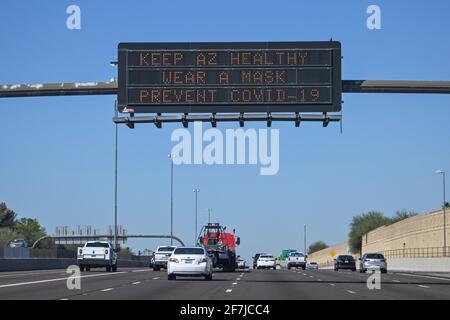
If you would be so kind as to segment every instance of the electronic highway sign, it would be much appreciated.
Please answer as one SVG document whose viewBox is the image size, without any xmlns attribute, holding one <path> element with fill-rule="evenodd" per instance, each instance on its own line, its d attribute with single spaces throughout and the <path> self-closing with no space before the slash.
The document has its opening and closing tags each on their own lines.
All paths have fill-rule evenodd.
<svg viewBox="0 0 450 320">
<path fill-rule="evenodd" d="M 326 42 L 251 42 L 207 43 L 120 43 L 118 47 L 118 108 L 120 112 L 143 113 L 247 112 L 336 112 L 341 110 L 341 46 L 339 42 L 328 41 Z"/>
</svg>

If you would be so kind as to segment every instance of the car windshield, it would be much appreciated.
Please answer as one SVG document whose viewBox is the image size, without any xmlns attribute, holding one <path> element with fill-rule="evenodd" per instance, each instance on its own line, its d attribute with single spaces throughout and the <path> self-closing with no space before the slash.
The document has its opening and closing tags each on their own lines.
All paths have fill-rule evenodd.
<svg viewBox="0 0 450 320">
<path fill-rule="evenodd" d="M 200 248 L 177 248 L 174 252 L 173 254 L 178 255 L 184 255 L 188 254 L 193 255 L 204 255 L 205 253 L 204 249 Z"/>
<path fill-rule="evenodd" d="M 162 247 L 158 248 L 158 251 L 170 252 L 174 250 L 175 248 L 176 247 L 166 246 L 164 247 Z"/>
<path fill-rule="evenodd" d="M 293 257 L 304 257 L 304 254 L 302 253 L 291 253 L 290 256 Z"/>
<path fill-rule="evenodd" d="M 109 246 L 109 244 L 108 243 L 100 242 L 90 242 L 86 244 L 86 247 L 99 247 L 108 248 Z"/>
<path fill-rule="evenodd" d="M 313 265 L 317 265 L 317 263 L 316 262 L 312 262 L 309 264 Z"/>
<path fill-rule="evenodd" d="M 338 259 L 345 260 L 353 260 L 353 256 L 347 255 L 341 255 L 343 256 L 339 256 Z"/>
<path fill-rule="evenodd" d="M 271 255 L 261 255 L 260 258 L 273 258 L 273 256 Z"/>
<path fill-rule="evenodd" d="M 366 259 L 384 259 L 384 256 L 381 254 L 367 254 Z"/>
</svg>

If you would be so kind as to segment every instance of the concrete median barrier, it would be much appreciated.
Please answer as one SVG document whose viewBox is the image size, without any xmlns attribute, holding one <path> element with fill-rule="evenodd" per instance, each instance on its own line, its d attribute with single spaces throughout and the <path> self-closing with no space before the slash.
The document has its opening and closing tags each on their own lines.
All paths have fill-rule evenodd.
<svg viewBox="0 0 450 320">
<path fill-rule="evenodd" d="M 77 263 L 76 259 L 52 258 L 11 258 L 9 259 L 0 259 L 0 272 L 5 271 L 18 271 L 41 270 L 60 269 L 64 269 L 71 265 L 76 265 Z M 144 261 L 130 260 L 118 260 L 118 268 L 131 267 L 148 267 L 148 263 Z"/>
</svg>

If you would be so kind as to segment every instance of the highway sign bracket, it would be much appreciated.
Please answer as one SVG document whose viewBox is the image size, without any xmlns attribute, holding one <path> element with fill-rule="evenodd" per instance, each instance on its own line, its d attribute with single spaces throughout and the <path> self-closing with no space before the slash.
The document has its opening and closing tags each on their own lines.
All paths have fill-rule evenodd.
<svg viewBox="0 0 450 320">
<path fill-rule="evenodd" d="M 131 114 L 127 117 L 118 117 L 113 118 L 113 122 L 117 124 L 124 124 L 133 129 L 135 124 L 144 123 L 153 123 L 158 128 L 162 128 L 162 123 L 174 123 L 178 122 L 182 123 L 183 127 L 187 128 L 189 123 L 197 121 L 206 122 L 210 122 L 213 127 L 217 127 L 217 122 L 228 122 L 232 121 L 239 122 L 240 127 L 244 127 L 246 121 L 262 121 L 266 122 L 268 127 L 271 127 L 272 123 L 276 121 L 287 122 L 291 121 L 295 123 L 295 127 L 299 127 L 301 122 L 322 122 L 323 127 L 327 127 L 330 122 L 340 122 L 343 117 L 339 114 L 334 114 L 330 115 L 325 112 L 321 114 L 316 114 L 286 113 L 245 113 L 243 112 L 238 114 L 218 114 L 214 113 L 210 114 L 197 114 L 193 115 L 188 113 L 181 115 L 164 115 L 160 114 L 148 116 L 135 116 Z"/>
</svg>

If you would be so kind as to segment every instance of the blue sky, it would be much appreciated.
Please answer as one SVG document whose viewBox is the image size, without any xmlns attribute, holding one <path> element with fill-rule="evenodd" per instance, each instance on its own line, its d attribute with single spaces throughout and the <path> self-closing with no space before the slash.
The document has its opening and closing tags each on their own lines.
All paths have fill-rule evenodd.
<svg viewBox="0 0 450 320">
<path fill-rule="evenodd" d="M 343 79 L 385 79 L 450 80 L 449 1 L 365 1 L 231 1 L 2 1 L 0 5 L 0 83 L 18 83 L 108 81 L 118 71 L 108 63 L 116 58 L 118 42 L 231 41 L 292 41 L 336 39 L 343 44 Z M 260 176 L 258 166 L 175 166 L 175 233 L 190 243 L 193 238 L 194 196 L 192 187 L 199 186 L 199 215 L 201 223 L 207 221 L 207 208 L 213 208 L 212 217 L 237 231 L 243 240 L 239 252 L 247 258 L 254 252 L 265 251 L 278 254 L 283 248 L 303 248 L 303 224 L 308 224 L 308 242 L 323 240 L 330 244 L 345 241 L 351 216 L 373 209 L 391 215 L 399 208 L 422 212 L 437 209 L 441 201 L 441 179 L 433 172 L 439 168 L 450 172 L 450 96 L 443 95 L 343 94 L 343 134 L 336 123 L 324 128 L 318 123 L 303 124 L 299 129 L 288 123 L 275 123 L 273 127 L 280 129 L 280 172 L 274 176 Z M 4 201 L 21 216 L 36 217 L 52 234 L 55 226 L 90 224 L 104 231 L 113 221 L 114 197 L 114 126 L 112 122 L 114 96 L 89 96 L 85 97 L 55 97 L 0 100 L 0 201 Z M 180 124 L 169 124 L 158 130 L 152 125 L 141 125 L 132 130 L 120 126 L 119 185 L 119 221 L 132 233 L 169 233 L 170 187 L 170 163 L 166 156 L 173 145 L 169 136 Z M 366 29 L 367 7 L 371 4 L 378 4 L 382 11 L 382 30 Z M 81 30 L 68 30 L 66 9 L 71 3 L 81 7 Z M 159 241 L 138 240 L 129 242 L 135 249 L 154 248 Z M 233 128 L 236 124 L 219 124 L 220 129 Z M 252 124 L 259 129 L 263 124 Z"/>
</svg>

